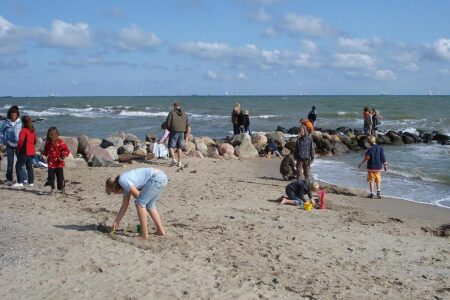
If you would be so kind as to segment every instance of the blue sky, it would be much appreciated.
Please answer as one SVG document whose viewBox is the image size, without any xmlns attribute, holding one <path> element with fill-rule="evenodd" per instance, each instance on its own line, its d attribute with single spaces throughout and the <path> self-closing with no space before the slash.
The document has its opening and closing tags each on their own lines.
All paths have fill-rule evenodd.
<svg viewBox="0 0 450 300">
<path fill-rule="evenodd" d="M 348 94 L 450 94 L 450 1 L 396 1 L 326 0 L 208 0 L 122 1 L 16 1 L 0 1 L 0 95 L 25 96 L 46 96 L 51 93 L 63 96 L 112 95 L 208 95 L 239 94 L 249 95 Z"/>
</svg>

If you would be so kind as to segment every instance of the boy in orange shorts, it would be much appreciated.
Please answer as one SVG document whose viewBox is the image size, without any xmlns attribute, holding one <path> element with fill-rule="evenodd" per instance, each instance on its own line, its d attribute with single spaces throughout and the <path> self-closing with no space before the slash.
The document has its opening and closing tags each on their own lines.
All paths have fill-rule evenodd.
<svg viewBox="0 0 450 300">
<path fill-rule="evenodd" d="M 387 162 L 384 155 L 384 149 L 380 146 L 376 144 L 376 139 L 373 135 L 369 137 L 369 142 L 371 146 L 367 151 L 363 161 L 358 165 L 359 169 L 363 163 L 367 160 L 367 167 L 368 171 L 367 180 L 369 182 L 370 190 L 369 198 L 374 198 L 373 189 L 373 183 L 376 182 L 377 192 L 377 198 L 381 199 L 381 171 L 384 166 L 384 170 L 387 171 Z"/>
</svg>

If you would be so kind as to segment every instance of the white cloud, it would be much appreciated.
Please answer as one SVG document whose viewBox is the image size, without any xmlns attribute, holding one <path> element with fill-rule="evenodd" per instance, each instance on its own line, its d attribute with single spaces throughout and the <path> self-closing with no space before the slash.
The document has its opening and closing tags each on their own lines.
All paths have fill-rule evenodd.
<svg viewBox="0 0 450 300">
<path fill-rule="evenodd" d="M 125 13 L 117 6 L 114 6 L 108 9 L 103 11 L 103 15 L 111 18 L 115 18 L 120 19 L 125 17 Z"/>
<path fill-rule="evenodd" d="M 156 47 L 162 44 L 161 40 L 155 33 L 151 32 L 145 32 L 135 25 L 131 25 L 130 27 L 125 28 L 120 31 L 119 36 L 119 40 L 118 44 L 121 48 L 129 51 L 136 50 L 140 50 L 151 49 Z"/>
<path fill-rule="evenodd" d="M 260 49 L 254 45 L 250 44 L 244 46 L 233 48 L 224 43 L 192 42 L 187 42 L 175 47 L 176 52 L 189 55 L 198 58 L 218 61 L 224 65 L 241 66 L 249 65 L 258 66 L 259 68 L 268 69 L 273 66 L 292 67 L 290 66 L 305 67 L 315 67 L 318 65 L 310 61 L 310 55 L 306 53 L 298 53 L 286 50 L 272 50 Z"/>
<path fill-rule="evenodd" d="M 304 34 L 308 36 L 315 37 L 323 37 L 333 35 L 335 32 L 335 30 L 325 23 L 321 18 L 313 16 L 305 16 L 299 15 L 295 13 L 287 13 L 283 19 L 280 27 L 288 32 L 296 34 Z"/>
<path fill-rule="evenodd" d="M 247 16 L 249 19 L 260 22 L 267 22 L 271 20 L 271 16 L 266 12 L 264 8 L 260 8 L 256 11 L 251 13 L 250 12 Z"/>
<path fill-rule="evenodd" d="M 366 54 L 360 53 L 338 53 L 333 55 L 334 61 L 330 65 L 336 68 L 353 69 L 369 69 L 373 68 L 376 63 L 374 58 Z"/>
<path fill-rule="evenodd" d="M 277 34 L 276 30 L 272 27 L 268 27 L 264 32 L 263 35 L 264 37 L 271 38 L 275 37 Z"/>
<path fill-rule="evenodd" d="M 442 69 L 438 71 L 443 75 L 447 75 L 446 76 L 450 75 L 450 69 Z"/>
<path fill-rule="evenodd" d="M 237 81 L 238 80 L 244 81 L 249 79 L 247 77 L 243 72 L 239 72 L 236 77 Z"/>
<path fill-rule="evenodd" d="M 8 33 L 9 32 L 13 29 L 14 25 L 7 20 L 2 16 L 0 14 L 0 38 L 5 37 Z"/>
<path fill-rule="evenodd" d="M 79 22 L 81 23 L 72 24 L 59 20 L 54 20 L 50 30 L 42 30 L 42 42 L 47 46 L 59 48 L 85 48 L 90 47 L 94 44 L 93 41 L 93 34 L 90 29 L 88 24 Z"/>
<path fill-rule="evenodd" d="M 338 43 L 339 47 L 347 51 L 354 52 L 361 52 L 366 53 L 372 51 L 372 47 L 371 42 L 365 39 L 354 39 L 342 37 L 338 38 Z"/>
<path fill-rule="evenodd" d="M 432 48 L 433 46 L 433 49 L 438 58 L 448 61 L 450 61 L 450 39 L 442 38 L 434 42 Z"/>
<path fill-rule="evenodd" d="M 213 43 L 200 41 L 198 42 L 189 42 L 183 43 L 178 45 L 174 48 L 176 52 L 187 54 L 196 57 L 204 58 L 209 59 L 216 59 L 225 57 L 230 54 L 231 48 L 227 44 L 223 43 Z"/>
<path fill-rule="evenodd" d="M 217 73 L 211 70 L 209 70 L 206 75 L 206 78 L 213 80 L 217 80 L 219 77 Z"/>
<path fill-rule="evenodd" d="M 311 41 L 312 40 L 303 39 L 301 42 L 301 46 L 304 50 L 305 52 L 310 53 L 316 53 L 318 49 L 318 48 L 315 42 Z"/>
<path fill-rule="evenodd" d="M 375 79 L 378 80 L 396 80 L 397 78 L 395 74 L 390 70 L 388 69 L 383 69 L 379 70 L 376 70 L 374 76 Z"/>
<path fill-rule="evenodd" d="M 29 64 L 28 62 L 24 60 L 14 59 L 15 60 L 5 61 L 0 61 L 0 69 L 4 69 L 13 70 L 21 69 L 25 68 L 29 66 Z"/>
</svg>

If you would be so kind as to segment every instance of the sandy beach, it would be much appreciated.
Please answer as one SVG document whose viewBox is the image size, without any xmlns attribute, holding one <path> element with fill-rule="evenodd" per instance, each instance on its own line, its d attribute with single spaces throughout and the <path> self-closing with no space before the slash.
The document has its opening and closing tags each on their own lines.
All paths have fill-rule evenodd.
<svg viewBox="0 0 450 300">
<path fill-rule="evenodd" d="M 183 170 L 168 166 L 167 161 L 155 160 L 151 164 L 135 163 L 124 168 L 90 168 L 83 164 L 65 167 L 68 195 L 49 196 L 43 186 L 47 170 L 36 170 L 36 187 L 14 190 L 4 185 L 0 185 L 0 299 L 286 299 L 450 299 L 450 257 L 449 238 L 436 236 L 433 232 L 437 227 L 450 222 L 450 210 L 396 199 L 366 199 L 364 191 L 348 191 L 343 194 L 327 194 L 327 210 L 304 211 L 296 207 L 279 205 L 275 200 L 284 192 L 285 183 L 278 172 L 280 160 L 269 159 L 237 160 L 190 158 Z M 131 168 L 155 166 L 168 173 L 169 183 L 157 205 L 168 234 L 163 237 L 151 235 L 147 242 L 136 237 L 137 215 L 132 204 L 121 224 L 122 231 L 112 238 L 98 230 L 98 224 L 111 225 L 120 207 L 121 196 L 107 196 L 104 192 L 105 179 Z M 155 229 L 150 221 L 150 232 Z"/>
</svg>

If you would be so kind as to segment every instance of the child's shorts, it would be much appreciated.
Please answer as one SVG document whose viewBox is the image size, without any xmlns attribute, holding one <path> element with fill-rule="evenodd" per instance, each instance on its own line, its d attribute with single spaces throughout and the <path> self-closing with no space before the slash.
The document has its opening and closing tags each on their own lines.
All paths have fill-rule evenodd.
<svg viewBox="0 0 450 300">
<path fill-rule="evenodd" d="M 143 187 L 140 192 L 139 196 L 134 202 L 135 204 L 147 209 L 153 209 L 156 207 L 156 203 L 165 186 L 166 186 L 168 181 L 167 176 L 164 172 L 160 171 L 152 176 Z"/>
<path fill-rule="evenodd" d="M 381 172 L 379 171 L 368 171 L 367 178 L 367 182 L 373 182 L 380 183 L 381 181 Z"/>
</svg>

